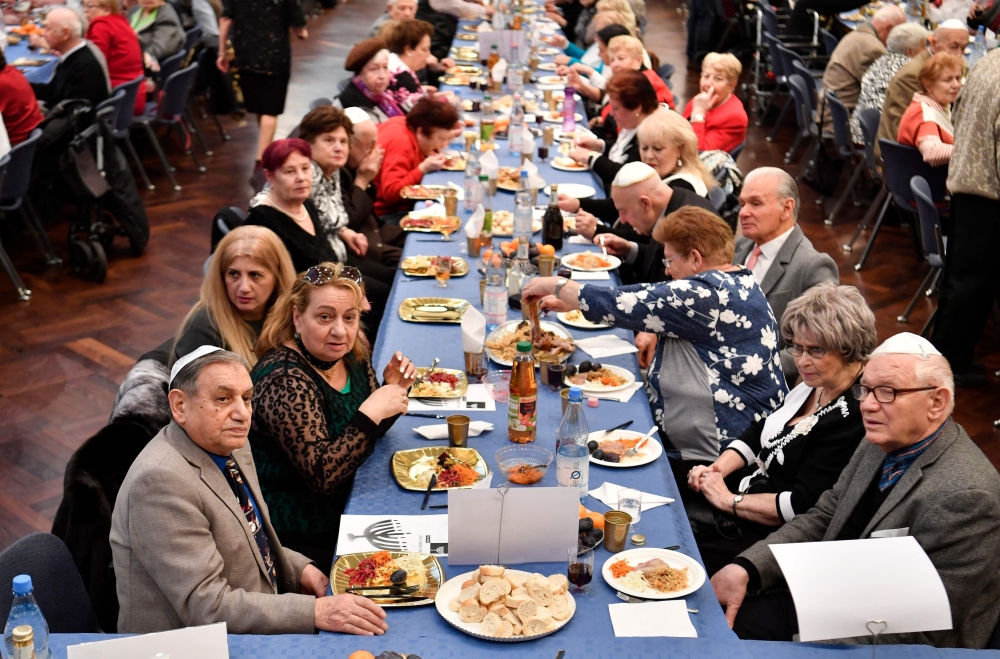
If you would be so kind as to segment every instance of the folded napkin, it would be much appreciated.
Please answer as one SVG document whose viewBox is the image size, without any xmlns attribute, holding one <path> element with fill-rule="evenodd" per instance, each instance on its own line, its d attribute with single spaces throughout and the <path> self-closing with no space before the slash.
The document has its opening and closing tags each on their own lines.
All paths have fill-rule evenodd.
<svg viewBox="0 0 1000 659">
<path fill-rule="evenodd" d="M 505 79 L 508 67 L 507 61 L 501 57 L 491 70 L 490 74 L 493 81 L 495 82 L 502 83 Z"/>
<path fill-rule="evenodd" d="M 535 152 L 535 137 L 528 125 L 522 127 L 522 153 L 531 154 Z M 529 189 L 531 189 L 531 174 L 529 171 Z M 534 163 L 528 159 L 525 164 Z M 535 174 L 537 178 L 537 167 L 535 167 Z M 525 120 L 527 124 L 527 115 Z M 525 166 L 525 171 L 528 171 Z M 534 119 L 532 116 L 532 122 Z M 542 183 L 544 186 L 544 181 Z"/>
<path fill-rule="evenodd" d="M 633 353 L 637 353 L 638 349 L 632 344 L 614 335 L 609 334 L 583 339 L 576 340 L 576 346 L 594 358 L 600 359 L 608 357 Z"/>
<path fill-rule="evenodd" d="M 627 388 L 607 393 L 587 393 L 586 396 L 596 398 L 600 400 L 608 400 L 626 403 L 630 400 L 633 395 L 645 385 L 641 380 Z"/>
<path fill-rule="evenodd" d="M 591 245 L 594 243 L 590 240 L 578 234 L 576 234 L 568 238 L 566 242 L 570 244 L 587 245 Z"/>
<path fill-rule="evenodd" d="M 415 431 L 427 439 L 432 440 L 440 440 L 448 438 L 448 428 L 447 424 L 438 424 L 434 425 L 427 425 L 414 428 Z M 494 424 L 484 421 L 471 421 L 469 425 L 469 436 L 474 437 L 494 429 Z"/>
<path fill-rule="evenodd" d="M 685 600 L 671 600 L 636 604 L 625 603 L 617 604 L 609 604 L 609 612 L 616 637 L 676 637 L 697 638 L 697 632 L 691 622 Z"/>
<path fill-rule="evenodd" d="M 483 314 L 470 305 L 463 317 L 461 324 L 463 348 L 464 352 L 471 353 L 479 353 L 483 352 L 484 348 L 486 322 Z"/>
<path fill-rule="evenodd" d="M 488 21 L 484 21 L 479 24 L 477 28 L 477 32 L 490 32 L 494 30 Z"/>
<path fill-rule="evenodd" d="M 578 281 L 595 281 L 610 280 L 610 274 L 606 271 L 588 272 L 573 270 L 571 277 L 572 279 Z"/>
<path fill-rule="evenodd" d="M 444 206 L 440 203 L 435 202 L 429 206 L 411 211 L 409 214 L 410 217 L 415 218 L 446 217 L 446 212 Z"/>
<path fill-rule="evenodd" d="M 611 509 L 616 510 L 618 506 L 618 493 L 624 487 L 608 482 L 604 482 L 599 488 L 589 491 L 588 494 L 610 507 Z M 659 495 L 642 492 L 642 496 L 641 513 L 656 507 L 673 503 L 673 499 Z"/>
<path fill-rule="evenodd" d="M 493 150 L 487 150 L 480 158 L 481 175 L 486 175 L 488 179 L 494 179 L 498 177 L 499 162 Z"/>
<path fill-rule="evenodd" d="M 485 218 L 485 211 L 481 203 L 477 208 L 467 222 L 464 229 L 467 237 L 470 238 L 475 238 L 479 236 L 482 231 Z"/>
<path fill-rule="evenodd" d="M 539 175 L 537 166 L 533 161 L 527 160 L 521 168 L 528 173 L 528 183 L 529 189 L 538 190 L 546 186 L 545 180 Z M 534 145 L 533 138 L 532 139 L 532 149 Z"/>
</svg>

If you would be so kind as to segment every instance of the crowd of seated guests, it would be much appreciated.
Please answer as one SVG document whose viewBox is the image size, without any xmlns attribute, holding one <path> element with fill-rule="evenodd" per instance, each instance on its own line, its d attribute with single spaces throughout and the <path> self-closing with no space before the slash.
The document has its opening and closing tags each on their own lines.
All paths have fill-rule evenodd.
<svg viewBox="0 0 1000 659">
<path fill-rule="evenodd" d="M 128 21 L 122 14 L 119 0 L 87 0 L 83 5 L 84 14 L 89 22 L 86 33 L 86 39 L 98 47 L 104 56 L 112 88 L 130 82 L 143 75 L 145 71 L 142 46 L 136 33 Z M 147 90 L 144 85 L 140 85 L 134 108 L 134 114 L 141 114 L 145 109 Z"/>
</svg>

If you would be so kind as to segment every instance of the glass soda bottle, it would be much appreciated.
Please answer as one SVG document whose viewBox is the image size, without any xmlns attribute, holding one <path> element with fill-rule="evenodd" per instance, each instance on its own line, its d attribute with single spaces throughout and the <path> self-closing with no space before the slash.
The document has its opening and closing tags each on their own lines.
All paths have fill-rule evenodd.
<svg viewBox="0 0 1000 659">
<path fill-rule="evenodd" d="M 558 188 L 557 184 L 551 184 L 550 189 L 549 204 L 543 217 L 543 225 L 542 232 L 544 244 L 552 245 L 555 250 L 561 250 L 563 246 L 564 229 L 564 225 L 561 211 L 558 205 Z"/>
<path fill-rule="evenodd" d="M 508 407 L 508 437 L 510 441 L 523 444 L 534 441 L 536 433 L 537 411 L 537 386 L 532 346 L 529 341 L 520 341 L 517 345 L 517 353 L 513 361 L 509 390 Z"/>
<path fill-rule="evenodd" d="M 587 446 L 589 438 L 589 430 L 583 409 L 581 388 L 577 386 L 571 386 L 569 394 L 569 402 L 556 434 L 556 466 L 557 484 L 562 487 L 578 488 L 581 503 L 583 503 L 588 493 L 589 479 L 589 452 Z"/>
<path fill-rule="evenodd" d="M 481 104 L 480 133 L 480 140 L 484 145 L 492 142 L 494 134 L 496 118 L 492 98 L 489 94 L 483 96 Z"/>
<path fill-rule="evenodd" d="M 49 659 L 51 655 L 48 648 L 49 627 L 33 595 L 33 585 L 30 575 L 23 574 L 13 577 L 13 592 L 14 598 L 6 625 L 4 634 L 6 657 L 14 657 L 14 628 L 22 626 L 31 626 L 33 633 L 35 655 L 36 659 Z"/>
</svg>

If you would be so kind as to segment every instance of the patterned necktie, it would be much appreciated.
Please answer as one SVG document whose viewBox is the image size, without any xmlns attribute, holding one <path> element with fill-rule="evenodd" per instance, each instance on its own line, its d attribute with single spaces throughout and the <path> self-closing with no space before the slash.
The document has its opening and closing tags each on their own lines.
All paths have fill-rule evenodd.
<svg viewBox="0 0 1000 659">
<path fill-rule="evenodd" d="M 276 587 L 276 572 L 270 555 L 269 546 L 265 531 L 251 502 L 247 486 L 244 482 L 242 475 L 233 457 L 228 456 L 224 473 L 246 517 L 250 530 L 254 534 L 255 540 L 266 568 L 267 574 L 273 587 Z"/>
<path fill-rule="evenodd" d="M 746 268 L 752 272 L 757 263 L 759 258 L 762 254 L 762 251 L 760 247 L 755 245 L 748 260 L 746 264 Z"/>
</svg>

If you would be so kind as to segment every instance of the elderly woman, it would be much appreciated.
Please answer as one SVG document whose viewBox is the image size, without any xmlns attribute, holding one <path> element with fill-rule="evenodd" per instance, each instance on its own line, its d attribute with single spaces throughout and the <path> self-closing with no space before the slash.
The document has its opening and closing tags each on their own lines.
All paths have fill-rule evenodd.
<svg viewBox="0 0 1000 659">
<path fill-rule="evenodd" d="M 860 95 L 850 118 L 852 138 L 855 144 L 863 144 L 864 140 L 861 130 L 859 118 L 861 110 L 875 108 L 881 110 L 885 100 L 886 91 L 896 72 L 914 56 L 924 51 L 929 32 L 917 23 L 904 23 L 894 27 L 890 33 L 886 43 L 886 53 L 874 61 L 862 77 Z"/>
<path fill-rule="evenodd" d="M 85 0 L 82 6 L 85 15 L 89 23 L 87 28 L 86 39 L 98 47 L 106 59 L 111 88 L 134 80 L 144 73 L 143 55 L 139 40 L 128 21 L 121 13 L 119 0 Z M 138 115 L 144 111 L 146 102 L 146 87 L 140 84 L 133 111 Z"/>
<path fill-rule="evenodd" d="M 683 113 L 684 118 L 689 119 L 697 136 L 700 151 L 720 150 L 730 152 L 745 141 L 748 122 L 748 118 L 742 102 L 733 94 L 743 68 L 737 58 L 729 53 L 709 53 L 702 61 L 699 93 L 688 102 Z"/>
<path fill-rule="evenodd" d="M 420 20 L 405 20 L 397 23 L 386 39 L 389 50 L 388 68 L 391 78 L 388 90 L 402 109 L 408 112 L 416 102 L 425 96 L 428 91 L 421 83 L 417 72 L 425 69 L 431 56 L 430 49 L 431 37 L 434 33 L 434 28 L 430 23 Z"/>
<path fill-rule="evenodd" d="M 652 238 L 663 245 L 665 271 L 673 280 L 657 284 L 639 284 L 622 287 L 590 286 L 559 278 L 532 278 L 522 291 L 523 299 L 544 298 L 540 307 L 560 311 L 579 309 L 587 319 L 638 332 L 653 332 L 660 337 L 648 374 L 647 391 L 655 420 L 670 448 L 667 452 L 679 483 L 696 464 L 710 464 L 719 457 L 720 448 L 736 438 L 752 423 L 781 406 L 786 390 L 778 349 L 777 327 L 766 298 L 747 269 L 731 264 L 734 247 L 732 231 L 722 219 L 702 208 L 685 206 L 661 219 L 653 228 Z"/>
<path fill-rule="evenodd" d="M 360 107 L 369 111 L 376 123 L 380 123 L 392 118 L 404 115 L 404 111 L 396 101 L 392 93 L 388 92 L 392 77 L 388 69 L 390 52 L 384 40 L 376 38 L 362 40 L 352 48 L 345 61 L 345 69 L 355 74 L 349 83 L 338 96 L 337 103 L 341 108 Z"/>
<path fill-rule="evenodd" d="M 407 390 L 415 379 L 415 369 L 401 353 L 395 353 L 384 369 L 382 386 L 378 383 L 368 352 L 360 336 L 362 306 L 365 294 L 359 273 L 351 267 L 324 262 L 305 271 L 276 303 L 257 344 L 258 361 L 251 374 L 254 385 L 252 423 L 249 438 L 263 496 L 271 511 L 271 521 L 284 546 L 296 549 L 325 567 L 332 564 L 340 522 L 356 471 L 372 453 L 376 442 L 407 409 Z"/>
<path fill-rule="evenodd" d="M 858 402 L 849 389 L 859 382 L 867 359 L 877 343 L 874 315 L 857 288 L 824 283 L 813 287 L 788 305 L 782 318 L 781 335 L 789 342 L 802 382 L 788 393 L 782 406 L 765 419 L 757 420 L 709 466 L 697 466 L 688 473 L 688 488 L 703 495 L 685 505 L 709 575 L 732 561 L 740 553 L 816 503 L 820 495 L 834 485 L 866 433 Z"/>
<path fill-rule="evenodd" d="M 146 68 L 158 69 L 158 63 L 180 51 L 184 44 L 185 36 L 179 17 L 173 7 L 164 0 L 139 0 L 139 3 L 131 8 L 128 13 L 128 20 L 142 47 L 146 63 Z"/>
<path fill-rule="evenodd" d="M 441 152 L 448 144 L 459 120 L 458 112 L 452 105 L 425 98 L 417 102 L 405 117 L 396 117 L 380 124 L 378 128 L 378 142 L 385 150 L 383 164 L 375 182 L 378 192 L 374 211 L 387 223 L 396 224 L 412 207 L 412 202 L 402 199 L 400 193 L 405 186 L 420 184 L 425 174 L 440 170 L 446 159 Z"/>
<path fill-rule="evenodd" d="M 624 25 L 625 17 L 615 11 L 601 11 L 596 14 L 588 26 L 586 41 L 589 45 L 585 50 L 568 41 L 565 36 L 559 35 L 543 38 L 549 43 L 562 49 L 564 54 L 555 55 L 554 60 L 557 65 L 571 66 L 575 64 L 582 64 L 599 73 L 603 70 L 607 43 L 607 39 L 602 41 L 598 36 L 601 30 L 612 25 L 617 25 L 621 28 L 612 36 L 631 35 L 630 31 Z"/>
<path fill-rule="evenodd" d="M 954 150 L 954 128 L 951 121 L 950 106 L 955 100 L 961 90 L 964 61 L 961 57 L 945 52 L 930 56 L 917 77 L 923 93 L 914 93 L 913 100 L 901 118 L 897 141 L 901 144 L 917 147 L 926 163 L 932 166 L 947 165 Z"/>
<path fill-rule="evenodd" d="M 629 35 L 612 36 L 607 42 L 606 63 L 603 74 L 598 74 L 584 65 L 575 65 L 566 71 L 568 84 L 579 90 L 580 94 L 594 101 L 603 100 L 604 104 L 600 111 L 601 118 L 598 123 L 605 121 L 610 111 L 607 96 L 602 94 L 607 84 L 606 80 L 615 74 L 625 70 L 641 71 L 647 78 L 656 92 L 657 101 L 673 108 L 675 103 L 672 93 L 657 73 L 650 68 L 651 63 L 643 45 L 638 39 Z M 589 83 L 582 78 L 584 74 L 589 75 Z"/>
</svg>

